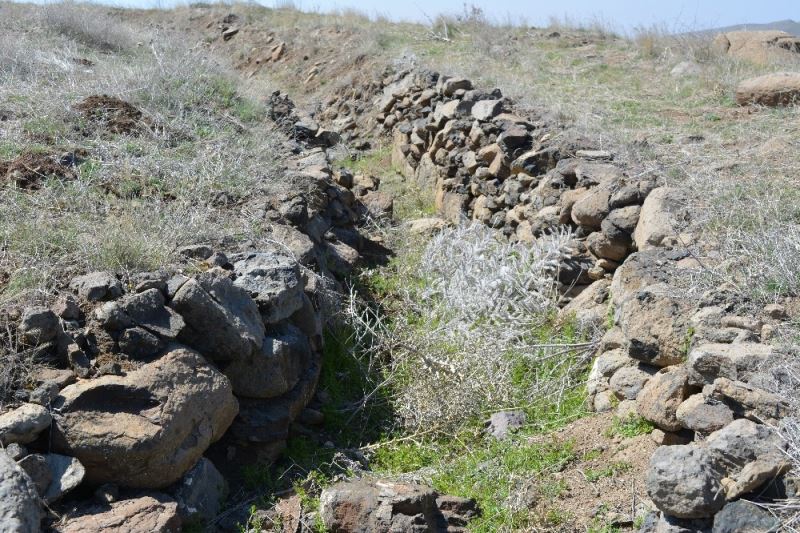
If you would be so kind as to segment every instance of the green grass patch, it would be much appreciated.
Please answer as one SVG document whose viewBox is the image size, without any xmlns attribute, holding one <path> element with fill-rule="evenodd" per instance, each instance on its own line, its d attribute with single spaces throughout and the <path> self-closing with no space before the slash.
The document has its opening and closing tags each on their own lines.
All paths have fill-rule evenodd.
<svg viewBox="0 0 800 533">
<path fill-rule="evenodd" d="M 618 417 L 613 417 L 612 425 L 607 432 L 608 437 L 619 436 L 625 438 L 630 438 L 651 433 L 655 427 L 652 423 L 637 415 L 633 415 L 623 419 Z"/>
<path fill-rule="evenodd" d="M 373 467 L 380 473 L 398 474 L 422 470 L 431 472 L 430 480 L 434 488 L 442 493 L 476 499 L 483 515 L 470 523 L 470 531 L 487 532 L 531 526 L 533 518 L 527 509 L 516 509 L 508 503 L 515 490 L 515 480 L 530 478 L 546 480 L 550 474 L 561 470 L 576 457 L 572 442 L 531 443 L 528 435 L 520 434 L 506 440 L 499 441 L 482 435 L 479 429 L 474 426 L 450 438 L 411 440 L 383 445 L 377 449 L 373 458 Z M 546 492 L 557 495 L 564 490 L 563 485 L 546 484 Z"/>
</svg>

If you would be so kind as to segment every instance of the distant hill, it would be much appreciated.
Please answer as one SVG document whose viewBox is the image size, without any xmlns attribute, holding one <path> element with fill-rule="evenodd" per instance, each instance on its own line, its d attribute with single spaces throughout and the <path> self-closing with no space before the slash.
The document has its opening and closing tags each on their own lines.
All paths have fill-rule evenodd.
<svg viewBox="0 0 800 533">
<path fill-rule="evenodd" d="M 717 33 L 744 30 L 778 30 L 787 32 L 794 35 L 800 35 L 800 22 L 788 19 L 785 20 L 759 24 L 743 24 L 706 30 L 704 33 Z"/>
</svg>

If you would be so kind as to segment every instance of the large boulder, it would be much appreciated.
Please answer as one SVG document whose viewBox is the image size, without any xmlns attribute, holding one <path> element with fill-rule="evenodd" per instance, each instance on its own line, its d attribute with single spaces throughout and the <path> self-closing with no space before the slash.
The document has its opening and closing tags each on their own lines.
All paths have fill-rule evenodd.
<svg viewBox="0 0 800 533">
<path fill-rule="evenodd" d="M 52 418 L 48 409 L 40 405 L 31 403 L 26 403 L 15 409 L 4 414 L 0 415 L 0 444 L 5 445 L 13 443 L 26 444 L 35 440 L 41 432 L 50 427 Z"/>
<path fill-rule="evenodd" d="M 741 82 L 736 89 L 736 102 L 741 105 L 756 104 L 768 106 L 783 106 L 797 103 L 800 99 L 800 73 L 792 72 L 779 72 L 748 79 Z"/>
<path fill-rule="evenodd" d="M 0 531 L 11 533 L 36 533 L 40 531 L 40 522 L 42 518 L 42 508 L 41 501 L 38 495 L 36 486 L 27 474 L 7 455 L 0 450 Z"/>
<path fill-rule="evenodd" d="M 269 323 L 276 323 L 290 316 L 296 311 L 302 307 L 303 288 L 304 284 L 300 273 L 299 264 L 294 260 L 278 253 L 250 253 L 233 263 L 236 276 L 234 285 L 247 291 L 256 302 L 264 320 Z"/>
<path fill-rule="evenodd" d="M 720 481 L 723 476 L 723 471 L 715 455 L 703 448 L 692 445 L 676 445 L 658 447 L 651 458 L 646 481 L 648 494 L 658 508 L 666 514 L 680 518 L 703 518 L 712 516 L 724 506 L 725 498 Z"/>
<path fill-rule="evenodd" d="M 713 47 L 718 53 L 725 54 L 733 58 L 743 60 L 762 65 L 774 60 L 798 58 L 800 50 L 800 38 L 783 31 L 774 30 L 748 31 L 735 31 L 718 34 L 713 41 Z"/>
<path fill-rule="evenodd" d="M 160 533 L 177 533 L 181 531 L 181 521 L 178 511 L 178 504 L 170 498 L 161 494 L 153 494 L 115 502 L 105 505 L 97 505 L 79 510 L 77 515 L 66 516 L 61 522 L 52 526 L 53 531 L 60 533 L 130 533 L 137 532 Z"/>
<path fill-rule="evenodd" d="M 183 318 L 186 324 L 179 339 L 214 361 L 231 361 L 257 353 L 261 348 L 265 332 L 265 328 L 257 306 L 247 290 L 237 286 L 223 273 L 211 270 L 187 281 L 182 285 L 173 298 L 171 305 Z"/>
<path fill-rule="evenodd" d="M 251 398 L 272 398 L 282 395 L 296 385 L 302 373 L 309 367 L 311 359 L 311 348 L 307 338 L 297 327 L 287 326 L 282 334 L 271 336 L 265 338 L 260 352 L 234 361 L 225 370 L 225 374 L 232 384 L 235 395 Z"/>
<path fill-rule="evenodd" d="M 448 531 L 450 527 L 464 527 L 467 521 L 479 513 L 474 501 L 450 496 L 441 496 L 426 486 L 385 481 L 354 480 L 341 482 L 325 489 L 320 498 L 322 519 L 327 529 L 339 533 L 384 533 L 404 531 Z"/>
<path fill-rule="evenodd" d="M 53 441 L 54 449 L 79 459 L 86 469 L 88 482 L 97 484 L 112 482 L 132 488 L 158 488 L 170 485 L 192 467 L 210 444 L 221 437 L 239 411 L 228 380 L 195 352 L 181 347 L 176 347 L 161 358 L 125 376 L 104 376 L 94 380 L 81 382 L 63 389 L 53 404 L 57 413 Z"/>
</svg>

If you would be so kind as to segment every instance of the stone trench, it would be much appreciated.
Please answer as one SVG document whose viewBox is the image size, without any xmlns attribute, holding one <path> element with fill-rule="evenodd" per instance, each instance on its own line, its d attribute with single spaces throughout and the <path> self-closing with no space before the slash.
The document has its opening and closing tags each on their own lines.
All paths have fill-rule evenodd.
<svg viewBox="0 0 800 533">
<path fill-rule="evenodd" d="M 270 226 L 272 246 L 200 244 L 179 250 L 184 262 L 161 271 L 124 276 L 99 271 L 74 278 L 51 307 L 30 307 L 19 315 L 16 336 L 34 358 L 51 363 L 15 409 L 0 414 L 0 519 L 20 531 L 39 531 L 46 504 L 62 516 L 48 525 L 56 531 L 177 531 L 185 519 L 215 520 L 226 483 L 243 464 L 272 463 L 282 451 L 294 423 L 314 426 L 322 419 L 315 391 L 322 363 L 323 331 L 342 280 L 365 258 L 382 250 L 358 231 L 363 218 L 391 216 L 392 198 L 379 190 L 379 180 L 331 167 L 327 149 L 340 142 L 365 147 L 382 139 L 391 144 L 393 165 L 418 186 L 433 191 L 441 217 L 455 224 L 467 218 L 494 227 L 503 237 L 525 243 L 566 228 L 574 235 L 557 275 L 565 315 L 573 315 L 585 327 L 603 327 L 612 307 L 613 323 L 600 341 L 587 386 L 591 409 L 640 416 L 656 426 L 652 436 L 658 443 L 645 484 L 657 512 L 649 516 L 641 531 L 765 531 L 777 527 L 771 515 L 746 500 L 795 496 L 798 490 L 773 424 L 787 413 L 787 405 L 758 382 L 758 370 L 782 355 L 768 342 L 777 325 L 787 319 L 786 309 L 775 303 L 755 316 L 737 313 L 747 302 L 723 287 L 689 298 L 678 281 L 700 265 L 686 246 L 693 242 L 683 190 L 665 187 L 662 177 L 617 164 L 614 153 L 560 124 L 547 112 L 521 113 L 500 91 L 475 89 L 470 81 L 416 69 L 392 73 L 358 91 L 341 91 L 316 117 L 300 111 L 280 92 L 269 97 L 271 115 L 295 154 L 285 173 L 299 191 L 284 198 L 252 200 Z M 355 480 L 323 492 L 321 514 L 332 531 L 461 531 L 476 511 L 474 503 L 415 486 Z"/>
</svg>

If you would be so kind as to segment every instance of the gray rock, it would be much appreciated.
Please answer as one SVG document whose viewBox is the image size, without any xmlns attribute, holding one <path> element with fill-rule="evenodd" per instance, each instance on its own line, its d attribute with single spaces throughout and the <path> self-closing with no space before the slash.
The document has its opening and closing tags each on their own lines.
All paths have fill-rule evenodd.
<svg viewBox="0 0 800 533">
<path fill-rule="evenodd" d="M 140 293 L 133 294 L 119 301 L 106 303 L 96 312 L 96 316 L 107 330 L 120 330 L 135 326 L 139 326 L 167 340 L 173 340 L 179 337 L 185 326 L 184 320 L 177 312 L 165 306 L 165 299 L 163 293 L 157 289 L 153 288 Z"/>
<path fill-rule="evenodd" d="M 0 416 L 0 443 L 7 445 L 11 443 L 26 444 L 35 440 L 41 432 L 50 427 L 52 418 L 48 410 L 44 407 L 40 405 L 27 403 L 15 409 Z"/>
<path fill-rule="evenodd" d="M 709 449 L 718 452 L 732 468 L 741 467 L 752 461 L 773 459 L 782 463 L 785 457 L 783 452 L 787 445 L 773 429 L 765 425 L 756 423 L 746 419 L 737 419 L 724 428 L 713 433 L 706 438 L 706 444 Z"/>
<path fill-rule="evenodd" d="M 229 278 L 215 271 L 209 271 L 183 284 L 170 304 L 184 319 L 186 326 L 178 339 L 196 349 L 214 361 L 230 361 L 251 356 L 259 352 L 264 338 L 265 328 L 256 304 L 247 291 L 234 285 Z"/>
<path fill-rule="evenodd" d="M 144 360 L 154 355 L 163 350 L 166 344 L 158 337 L 145 329 L 138 327 L 126 329 L 119 338 L 118 343 L 121 351 L 134 359 Z"/>
<path fill-rule="evenodd" d="M 42 496 L 46 503 L 52 503 L 58 500 L 64 495 L 78 486 L 84 479 L 86 472 L 83 466 L 78 459 L 57 454 L 50 453 L 45 455 L 46 464 L 51 473 L 52 480 Z"/>
<path fill-rule="evenodd" d="M 59 320 L 55 313 L 48 308 L 40 306 L 31 308 L 25 310 L 18 328 L 18 333 L 22 342 L 27 345 L 32 346 L 45 344 L 55 339 L 61 330 Z"/>
<path fill-rule="evenodd" d="M 694 394 L 687 399 L 681 404 L 676 411 L 676 418 L 684 428 L 706 435 L 722 428 L 733 421 L 733 411 L 723 403 L 707 397 L 702 394 Z"/>
<path fill-rule="evenodd" d="M 692 349 L 687 360 L 691 381 L 696 384 L 711 383 L 719 376 L 733 380 L 747 381 L 752 374 L 757 371 L 769 360 L 775 355 L 774 349 L 769 345 L 753 343 L 739 343 L 735 344 L 703 344 Z"/>
<path fill-rule="evenodd" d="M 311 348 L 305 335 L 296 327 L 288 326 L 283 334 L 265 338 L 260 352 L 233 361 L 224 371 L 237 395 L 250 398 L 272 398 L 282 395 L 296 385 L 301 375 L 309 366 L 311 359 Z"/>
<path fill-rule="evenodd" d="M 602 232 L 612 239 L 619 239 L 627 237 L 629 238 L 635 228 L 638 221 L 641 208 L 635 205 L 625 207 L 612 210 L 602 222 L 601 227 Z"/>
<path fill-rule="evenodd" d="M 497 439 L 504 439 L 508 437 L 511 431 L 522 427 L 526 422 L 526 416 L 524 411 L 515 410 L 513 411 L 504 411 L 492 414 L 488 422 L 487 432 Z"/>
<path fill-rule="evenodd" d="M 18 461 L 29 454 L 27 448 L 17 443 L 12 443 L 4 447 L 4 451 L 12 460 Z"/>
<path fill-rule="evenodd" d="M 112 274 L 108 272 L 95 272 L 74 278 L 70 283 L 70 288 L 76 291 L 81 298 L 94 302 L 94 301 L 111 300 L 120 297 L 123 292 L 123 287 L 119 280 Z"/>
<path fill-rule="evenodd" d="M 24 471 L 9 456 L 0 453 L 0 527 L 4 532 L 25 533 L 37 533 L 41 530 L 40 525 L 42 517 L 42 510 L 41 501 L 37 493 L 35 484 Z"/>
<path fill-rule="evenodd" d="M 720 483 L 723 473 L 716 457 L 706 449 L 691 445 L 659 446 L 651 458 L 646 483 L 649 496 L 660 510 L 670 516 L 687 519 L 711 517 L 725 505 L 725 497 Z"/>
<path fill-rule="evenodd" d="M 774 516 L 768 511 L 746 500 L 739 500 L 727 504 L 714 518 L 712 533 L 774 533 L 780 530 L 780 520 Z"/>
<path fill-rule="evenodd" d="M 35 485 L 39 496 L 43 496 L 47 490 L 53 479 L 53 474 L 48 466 L 45 456 L 41 454 L 29 454 L 17 463 L 23 469 Z"/>
<path fill-rule="evenodd" d="M 166 285 L 166 294 L 169 299 L 173 299 L 177 292 L 190 278 L 181 274 L 176 274 L 167 280 Z"/>
<path fill-rule="evenodd" d="M 29 401 L 32 403 L 47 407 L 53 399 L 59 394 L 60 387 L 57 381 L 45 381 L 35 388 L 29 395 Z"/>
<path fill-rule="evenodd" d="M 611 389 L 620 399 L 635 400 L 647 382 L 659 369 L 642 364 L 639 364 L 635 366 L 626 366 L 614 373 L 609 382 Z"/>
<path fill-rule="evenodd" d="M 501 113 L 503 108 L 502 100 L 497 99 L 495 100 L 482 100 L 475 102 L 475 103 L 471 111 L 472 115 L 476 120 L 483 121 L 489 121 Z"/>
<path fill-rule="evenodd" d="M 187 472 L 184 476 L 171 490 L 171 494 L 178 503 L 178 511 L 184 519 L 191 519 L 198 518 L 206 522 L 216 517 L 227 494 L 228 488 L 227 482 L 211 461 L 202 456 L 192 469 Z"/>
</svg>

